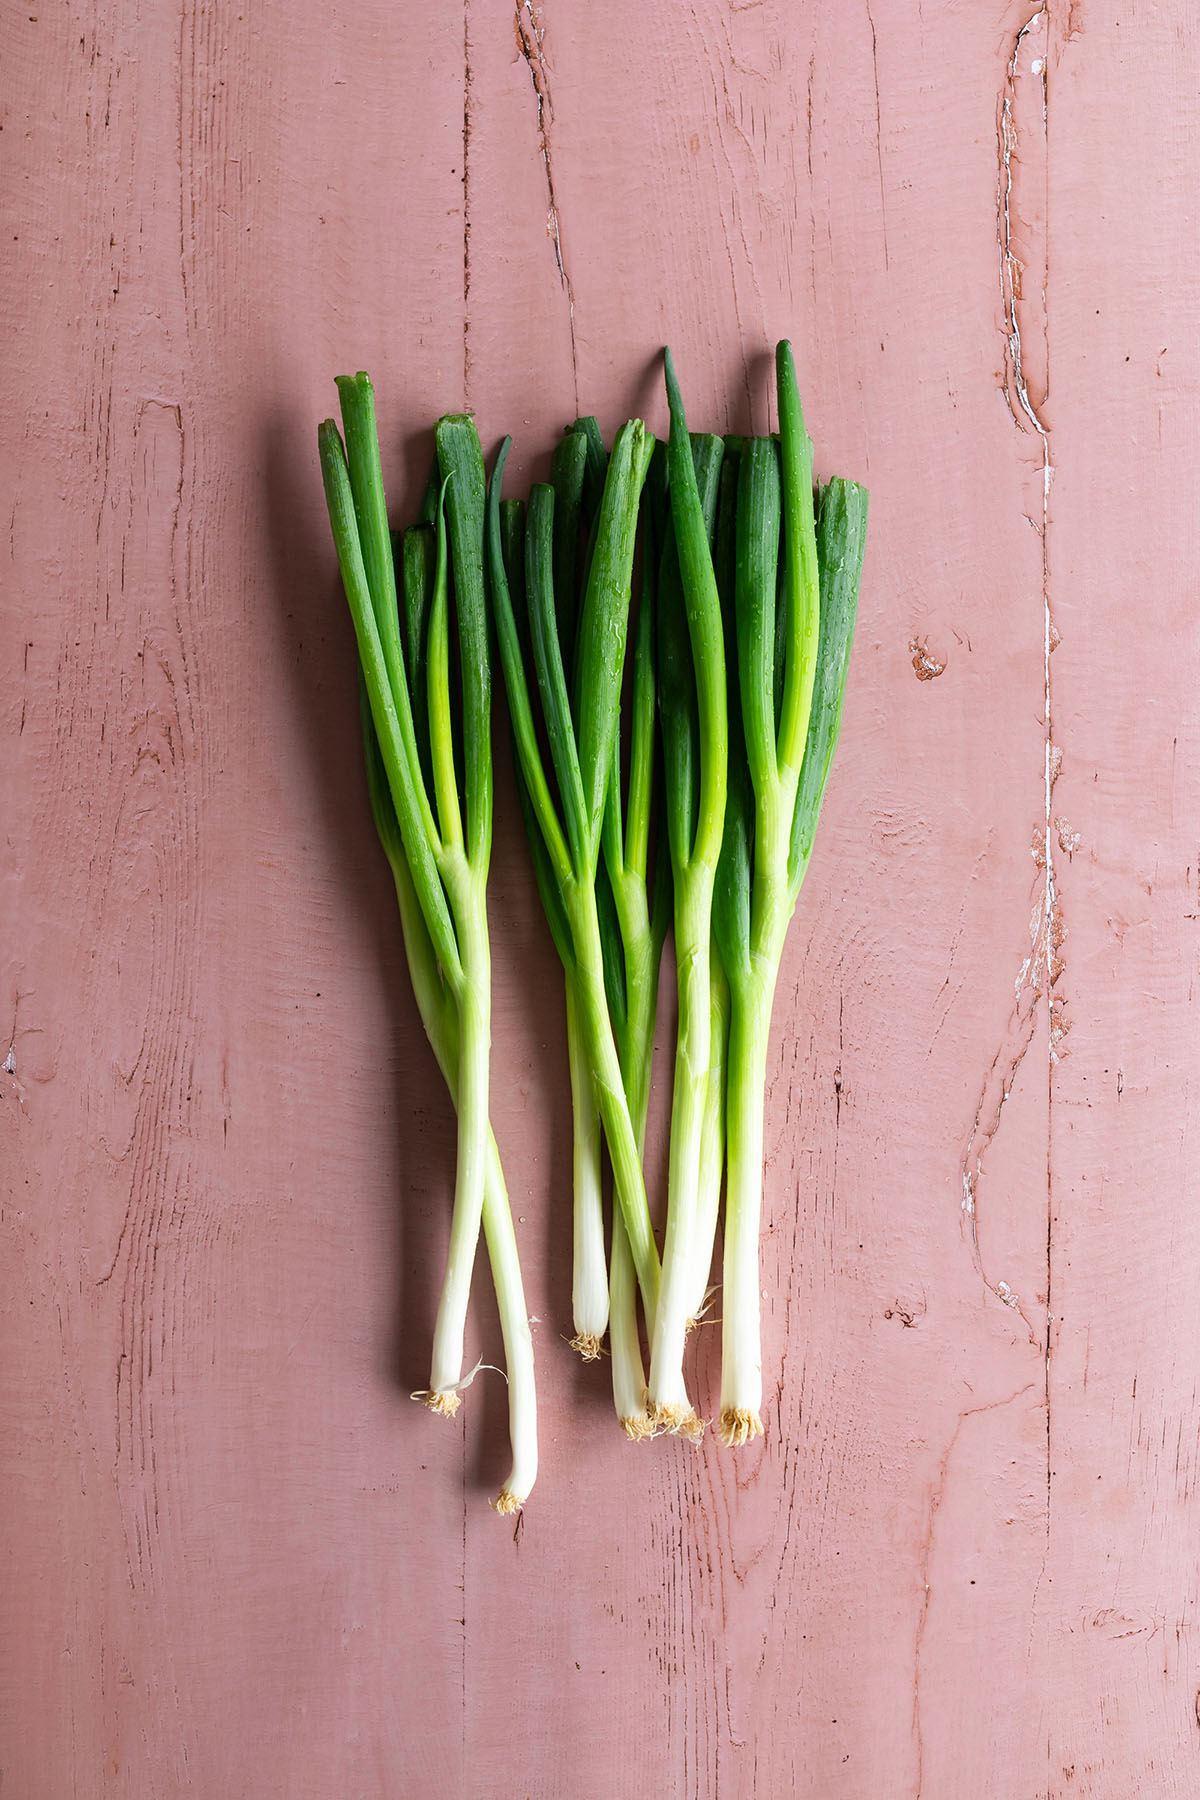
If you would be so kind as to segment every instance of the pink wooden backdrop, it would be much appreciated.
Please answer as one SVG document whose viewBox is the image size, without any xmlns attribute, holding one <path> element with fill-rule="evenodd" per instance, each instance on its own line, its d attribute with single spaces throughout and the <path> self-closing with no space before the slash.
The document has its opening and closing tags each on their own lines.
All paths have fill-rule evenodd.
<svg viewBox="0 0 1200 1800">
<path fill-rule="evenodd" d="M 3 15 L 3 863 L 0 1111 L 4 1335 L 0 1743 L 3 1800 L 245 1796 L 247 1800 L 813 1796 L 820 1800 L 1190 1796 L 1200 1790 L 1197 1057 L 1198 778 L 1196 161 L 1200 41 L 1185 0 L 836 0 L 524 6 L 30 0 Z M 664 423 L 654 352 L 672 342 L 696 424 L 764 428 L 767 350 L 785 332 L 795 340 L 820 466 L 870 483 L 874 522 L 843 744 L 779 991 L 767 1130 L 767 1442 L 740 1455 L 617 1437 L 603 1383 L 567 1353 L 569 1144 L 559 988 L 505 787 L 494 861 L 498 1131 L 516 1204 L 537 1340 L 544 1471 L 518 1531 L 488 1512 L 505 1453 L 500 1378 L 483 1375 L 455 1429 L 417 1410 L 451 1179 L 450 1116 L 407 995 L 393 906 L 361 791 L 350 640 L 336 587 L 313 446 L 338 370 L 374 373 L 394 502 L 412 505 L 436 413 L 469 404 L 489 445 L 511 428 L 526 477 L 576 408 Z M 474 1345 L 496 1357 L 495 1313 L 479 1304 Z M 711 1399 L 716 1333 L 707 1334 L 697 1380 Z"/>
</svg>

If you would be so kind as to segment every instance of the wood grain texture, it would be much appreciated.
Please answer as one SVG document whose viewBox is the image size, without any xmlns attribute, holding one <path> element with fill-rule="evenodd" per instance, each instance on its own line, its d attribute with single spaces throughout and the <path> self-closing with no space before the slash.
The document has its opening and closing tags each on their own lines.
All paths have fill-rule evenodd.
<svg viewBox="0 0 1200 1800">
<path fill-rule="evenodd" d="M 1142 0 L 907 0 L 448 7 L 403 20 L 393 5 L 69 3 L 6 14 L 3 490 L 8 508 L 0 1021 L 3 1319 L 0 1786 L 19 1800 L 685 1796 L 1046 1800 L 1194 1794 L 1200 1781 L 1195 1279 L 1200 1237 L 1191 1195 L 1198 896 L 1195 509 L 1200 362 L 1192 211 L 1200 46 L 1189 9 Z M 514 1199 L 538 1354 L 543 1473 L 516 1532 L 487 1511 L 505 1456 L 501 1378 L 482 1373 L 455 1428 L 418 1410 L 453 1175 L 452 1116 L 419 1028 L 360 775 L 352 647 L 323 512 L 313 440 L 341 370 L 373 372 L 394 511 L 412 509 L 439 411 L 470 405 L 488 447 L 512 430 L 514 483 L 543 473 L 555 432 L 578 410 L 666 426 L 656 354 L 670 340 L 696 425 L 765 429 L 771 347 L 793 339 L 819 466 L 871 485 L 872 536 L 843 741 L 779 987 L 769 1086 L 763 1280 L 768 1437 L 742 1454 L 620 1439 L 603 1377 L 568 1354 L 570 1134 L 560 985 L 502 773 L 493 877 L 497 1130 Z M 716 1401 L 717 1333 L 699 1334 L 696 1393 Z M 481 1292 L 470 1342 L 498 1362 L 495 1308 Z"/>
</svg>

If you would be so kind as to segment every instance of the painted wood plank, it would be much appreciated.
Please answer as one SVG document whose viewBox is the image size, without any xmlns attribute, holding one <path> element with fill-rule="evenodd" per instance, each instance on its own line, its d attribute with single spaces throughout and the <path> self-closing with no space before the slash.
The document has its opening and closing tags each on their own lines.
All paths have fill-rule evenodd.
<svg viewBox="0 0 1200 1800">
<path fill-rule="evenodd" d="M 1052 718 L 1063 761 L 1053 792 L 1052 836 L 1063 917 L 1061 1059 L 1053 1071 L 1050 1449 L 1053 1473 L 1047 1570 L 1038 1612 L 1056 1677 L 1045 1712 L 1051 1795 L 1192 1794 L 1200 1780 L 1195 1393 L 1200 1372 L 1200 1335 L 1189 1291 L 1199 1249 L 1192 1150 L 1197 1075 L 1195 795 L 1200 768 L 1195 495 L 1200 364 L 1193 245 L 1198 44 L 1193 20 L 1172 9 L 1096 5 L 1057 19 L 1052 35 L 1049 325 L 1052 383 L 1048 420 L 1052 464 L 1049 590 L 1060 644 L 1052 663 Z M 1104 146 L 1127 141 L 1131 152 L 1100 172 Z M 1137 124 L 1150 104 L 1158 123 L 1148 132 Z"/>
</svg>

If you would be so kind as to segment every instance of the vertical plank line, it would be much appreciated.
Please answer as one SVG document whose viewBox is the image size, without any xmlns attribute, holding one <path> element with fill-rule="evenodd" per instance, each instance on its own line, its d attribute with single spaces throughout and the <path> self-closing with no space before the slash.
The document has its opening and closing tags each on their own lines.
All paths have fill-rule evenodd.
<svg viewBox="0 0 1200 1800">
<path fill-rule="evenodd" d="M 470 160 L 472 89 L 473 76 L 471 54 L 470 9 L 469 0 L 464 0 L 463 17 L 463 121 L 462 126 L 463 194 L 463 380 L 464 406 L 469 411 L 471 406 L 471 347 L 470 343 L 471 321 L 470 307 L 471 289 L 471 217 Z"/>
</svg>

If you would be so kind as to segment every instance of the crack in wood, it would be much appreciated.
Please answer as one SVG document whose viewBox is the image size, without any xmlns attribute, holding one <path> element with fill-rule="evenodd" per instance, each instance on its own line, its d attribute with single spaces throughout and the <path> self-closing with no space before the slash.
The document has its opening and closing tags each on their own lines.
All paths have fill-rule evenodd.
<svg viewBox="0 0 1200 1800">
<path fill-rule="evenodd" d="M 536 100 L 538 141 L 544 167 L 548 202 L 547 233 L 552 242 L 559 278 L 567 300 L 571 355 L 577 412 L 579 399 L 574 290 L 563 252 L 560 214 L 552 154 L 551 131 L 554 110 L 544 49 L 545 28 L 541 14 L 531 0 L 522 0 L 515 13 L 514 28 L 519 51 L 528 68 Z"/>
<path fill-rule="evenodd" d="M 875 137 L 880 203 L 880 216 L 885 270 L 890 270 L 890 258 L 887 231 L 886 202 L 882 158 L 881 102 L 878 63 L 877 33 L 870 0 L 866 0 L 866 14 L 871 36 L 872 66 L 875 100 Z"/>
<path fill-rule="evenodd" d="M 1021 287 L 1022 268 L 1014 247 L 1013 198 L 1021 131 L 1040 133 L 1044 185 L 1043 217 L 1048 198 L 1049 94 L 1049 0 L 1043 0 L 1015 33 L 1001 91 L 998 128 L 999 167 L 997 211 L 1001 291 L 1006 350 L 1004 394 L 1015 424 L 1036 434 L 1041 457 L 1040 561 L 1043 632 L 1043 714 L 1044 718 L 1043 823 L 1034 856 L 1044 874 L 1034 933 L 1033 956 L 1022 974 L 1042 968 L 1047 999 L 1047 1094 L 1045 1293 L 1043 1364 L 1045 1415 L 1045 1547 L 1033 1598 L 1034 1611 L 1049 1559 L 1052 1533 L 1053 1461 L 1051 1362 L 1053 1334 L 1054 1242 L 1052 1148 L 1053 1086 L 1060 1045 L 1069 1028 L 1062 997 L 1052 992 L 1063 970 L 1061 950 L 1065 932 L 1057 886 L 1054 850 L 1053 792 L 1062 764 L 1062 749 L 1054 743 L 1052 656 L 1060 640 L 1052 614 L 1049 554 L 1050 497 L 1054 471 L 1046 406 L 1050 388 L 1050 344 L 1045 280 L 1036 317 Z M 1024 354 L 1023 324 L 1040 328 L 1043 384 L 1040 401 L 1031 398 Z M 1038 55 L 1031 56 L 1027 79 L 1019 81 L 1022 47 L 1034 29 L 1047 35 Z M 1039 118 L 1025 120 L 1027 80 L 1036 80 Z M 1030 1043 L 1035 1029 L 1037 991 L 1030 1012 Z M 978 1227 L 972 1206 L 972 1229 L 978 1253 Z M 1047 1740 L 1047 1782 L 1049 1787 L 1050 1744 Z M 1070 854 L 1059 833 L 1060 850 Z M 1074 9 L 1067 23 L 1070 37 Z M 1000 1121 L 998 1109 L 991 1136 Z"/>
</svg>

